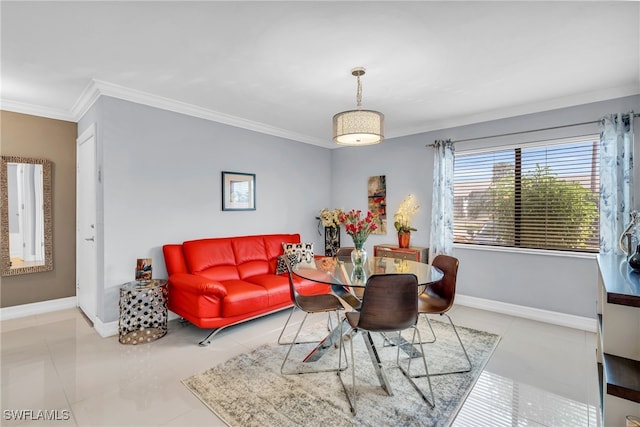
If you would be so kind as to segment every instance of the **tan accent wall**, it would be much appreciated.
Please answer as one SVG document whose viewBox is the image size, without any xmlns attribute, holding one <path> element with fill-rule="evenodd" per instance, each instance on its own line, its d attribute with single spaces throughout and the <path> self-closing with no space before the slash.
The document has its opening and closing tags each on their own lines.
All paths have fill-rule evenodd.
<svg viewBox="0 0 640 427">
<path fill-rule="evenodd" d="M 75 296 L 75 277 L 76 273 L 75 258 L 76 175 L 75 170 L 77 127 L 76 123 L 4 111 L 0 111 L 0 155 L 8 155 L 49 159 L 53 164 L 52 170 L 53 190 L 52 198 L 53 234 L 53 271 L 4 277 L 0 278 L 0 308 Z"/>
</svg>

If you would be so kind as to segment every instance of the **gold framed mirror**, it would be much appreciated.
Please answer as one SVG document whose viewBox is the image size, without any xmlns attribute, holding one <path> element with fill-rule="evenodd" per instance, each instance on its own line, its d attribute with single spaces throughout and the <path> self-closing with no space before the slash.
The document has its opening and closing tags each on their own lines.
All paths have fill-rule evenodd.
<svg viewBox="0 0 640 427">
<path fill-rule="evenodd" d="M 0 203 L 0 234 L 2 238 L 2 244 L 0 248 L 0 275 L 8 276 L 53 270 L 52 213 L 52 164 L 50 160 L 12 156 L 1 156 L 0 167 L 0 185 L 2 197 Z"/>
</svg>

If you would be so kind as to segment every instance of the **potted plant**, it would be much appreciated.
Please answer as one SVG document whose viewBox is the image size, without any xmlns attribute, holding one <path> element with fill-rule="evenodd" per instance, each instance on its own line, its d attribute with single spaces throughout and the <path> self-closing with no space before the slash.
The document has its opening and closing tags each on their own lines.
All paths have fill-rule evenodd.
<svg viewBox="0 0 640 427">
<path fill-rule="evenodd" d="M 413 195 L 410 195 L 403 200 L 398 209 L 394 215 L 394 226 L 398 233 L 398 246 L 401 248 L 408 248 L 410 244 L 411 231 L 416 231 L 418 230 L 411 225 L 412 216 L 418 211 L 419 207 L 416 203 Z"/>
</svg>

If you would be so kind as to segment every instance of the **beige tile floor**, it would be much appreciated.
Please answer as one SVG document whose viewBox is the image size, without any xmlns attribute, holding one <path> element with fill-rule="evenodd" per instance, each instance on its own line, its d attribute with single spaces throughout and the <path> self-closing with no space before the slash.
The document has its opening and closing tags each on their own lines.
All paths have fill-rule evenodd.
<svg viewBox="0 0 640 427">
<path fill-rule="evenodd" d="M 285 311 L 230 328 L 220 333 L 209 347 L 201 348 L 196 344 L 205 335 L 204 331 L 176 320 L 170 321 L 168 334 L 156 342 L 135 346 L 120 345 L 116 337 L 102 338 L 92 329 L 78 310 L 66 310 L 53 313 L 0 322 L 2 426 L 220 426 L 225 425 L 183 386 L 180 380 L 264 343 L 275 341 L 287 315 Z M 595 334 L 456 305 L 451 314 L 456 324 L 501 334 L 502 340 L 454 422 L 453 426 L 528 426 L 597 427 L 598 397 L 595 358 Z M 38 418 L 38 410 L 47 410 L 60 420 L 47 422 Z M 29 420 L 12 420 L 19 410 L 34 410 Z"/>
</svg>

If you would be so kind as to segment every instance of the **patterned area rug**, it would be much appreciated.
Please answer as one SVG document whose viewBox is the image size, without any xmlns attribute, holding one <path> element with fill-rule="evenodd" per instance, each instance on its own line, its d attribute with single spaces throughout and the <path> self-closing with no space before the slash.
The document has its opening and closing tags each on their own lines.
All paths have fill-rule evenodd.
<svg viewBox="0 0 640 427">
<path fill-rule="evenodd" d="M 353 343 L 356 362 L 356 380 L 358 395 L 356 416 L 352 414 L 342 386 L 335 372 L 313 373 L 302 375 L 280 375 L 280 366 L 288 346 L 271 345 L 263 346 L 247 354 L 240 355 L 224 363 L 182 381 L 192 392 L 229 426 L 431 426 L 447 426 L 451 424 L 500 340 L 497 335 L 458 326 L 458 331 L 474 366 L 469 373 L 432 376 L 431 380 L 435 396 L 435 407 L 430 409 L 396 366 L 396 347 L 384 345 L 384 338 L 379 334 L 372 334 L 394 394 L 390 397 L 379 385 L 361 334 L 356 335 Z M 450 324 L 431 320 L 437 339 L 435 343 L 424 345 L 430 373 L 463 369 L 467 364 Z M 314 346 L 299 343 L 291 353 L 287 369 L 308 368 L 317 369 L 337 366 L 338 349 L 332 347 L 318 362 L 297 364 Z M 423 341 L 432 338 L 425 321 L 421 318 L 420 327 Z M 326 324 L 321 323 L 316 325 L 305 325 L 306 328 L 326 335 Z M 420 358 L 412 360 L 411 373 L 418 373 L 422 366 Z M 342 374 L 346 384 L 351 385 L 351 366 Z M 428 390 L 427 378 L 414 380 L 424 390 Z M 407 354 L 400 351 L 401 362 L 406 368 Z M 349 355 L 349 343 L 345 341 L 345 349 Z M 411 332 L 407 331 L 405 337 L 411 340 Z M 306 336 L 301 339 L 307 340 L 314 336 Z"/>
</svg>

